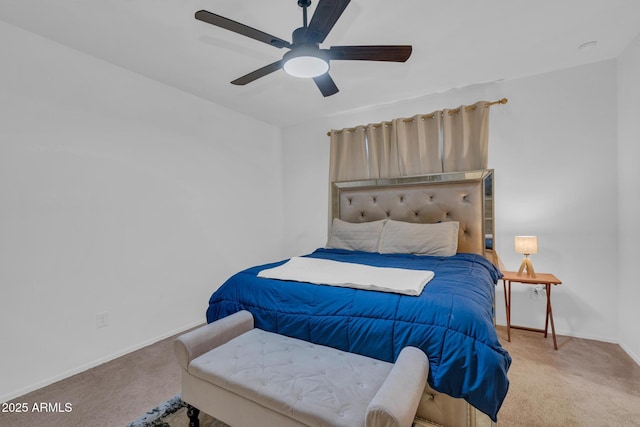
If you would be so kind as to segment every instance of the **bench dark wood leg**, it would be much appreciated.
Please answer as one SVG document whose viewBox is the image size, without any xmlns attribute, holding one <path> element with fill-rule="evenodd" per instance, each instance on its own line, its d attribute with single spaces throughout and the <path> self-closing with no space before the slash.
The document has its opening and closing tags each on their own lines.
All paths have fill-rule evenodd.
<svg viewBox="0 0 640 427">
<path fill-rule="evenodd" d="M 189 419 L 189 427 L 200 427 L 199 420 L 199 416 L 200 410 L 188 404 L 187 405 L 187 415 Z"/>
</svg>

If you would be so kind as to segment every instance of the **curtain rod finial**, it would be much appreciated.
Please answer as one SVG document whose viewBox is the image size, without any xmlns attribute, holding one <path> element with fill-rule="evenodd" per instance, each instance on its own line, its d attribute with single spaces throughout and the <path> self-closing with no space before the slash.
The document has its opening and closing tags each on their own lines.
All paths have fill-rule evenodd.
<svg viewBox="0 0 640 427">
<path fill-rule="evenodd" d="M 506 98 L 502 98 L 502 99 L 495 101 L 489 102 L 485 104 L 485 107 L 490 107 L 490 106 L 498 104 L 503 105 L 507 103 L 508 101 L 508 99 Z"/>
</svg>

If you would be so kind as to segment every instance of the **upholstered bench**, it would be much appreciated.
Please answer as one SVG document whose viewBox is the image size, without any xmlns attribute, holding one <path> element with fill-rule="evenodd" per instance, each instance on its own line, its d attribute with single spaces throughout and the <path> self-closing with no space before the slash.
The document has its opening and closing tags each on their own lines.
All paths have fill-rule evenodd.
<svg viewBox="0 0 640 427">
<path fill-rule="evenodd" d="M 248 311 L 241 311 L 183 335 L 175 341 L 175 352 L 182 370 L 182 398 L 189 406 L 190 427 L 199 427 L 198 415 L 201 410 L 234 427 L 272 426 L 277 427 L 299 426 L 390 427 L 409 427 L 412 423 L 426 383 L 429 366 L 427 356 L 415 347 L 405 347 L 394 364 L 280 335 L 254 328 L 253 316 Z"/>
</svg>

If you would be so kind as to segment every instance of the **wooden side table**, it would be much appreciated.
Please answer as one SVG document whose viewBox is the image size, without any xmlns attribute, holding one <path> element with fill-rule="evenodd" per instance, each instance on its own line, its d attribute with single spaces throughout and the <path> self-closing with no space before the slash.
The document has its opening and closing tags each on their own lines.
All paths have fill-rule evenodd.
<svg viewBox="0 0 640 427">
<path fill-rule="evenodd" d="M 552 274 L 546 273 L 537 273 L 535 278 L 525 275 L 519 275 L 513 271 L 502 271 L 503 276 L 502 278 L 505 295 L 505 302 L 507 326 L 507 335 L 509 343 L 510 341 L 510 329 L 512 328 L 544 333 L 545 338 L 547 338 L 549 322 L 550 320 L 554 345 L 554 349 L 557 350 L 557 346 L 551 301 L 551 285 L 560 285 L 562 282 Z M 511 325 L 511 282 L 533 285 L 545 285 L 546 291 L 546 306 L 545 329 L 540 329 L 521 326 Z"/>
</svg>

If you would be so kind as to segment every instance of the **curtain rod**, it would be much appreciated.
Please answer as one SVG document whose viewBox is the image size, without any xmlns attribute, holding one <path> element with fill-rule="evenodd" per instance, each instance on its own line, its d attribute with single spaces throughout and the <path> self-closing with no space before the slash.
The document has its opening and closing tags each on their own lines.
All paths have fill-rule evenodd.
<svg viewBox="0 0 640 427">
<path fill-rule="evenodd" d="M 505 104 L 509 101 L 508 100 L 507 98 L 503 98 L 501 99 L 496 101 L 488 102 L 485 104 L 485 108 L 487 108 L 493 105 L 498 104 Z M 464 111 L 471 111 L 475 109 L 477 107 L 474 105 L 470 106 L 466 106 Z M 449 111 L 449 115 L 454 114 L 460 112 L 461 107 L 458 108 Z"/>
<path fill-rule="evenodd" d="M 500 104 L 502 105 L 508 103 L 508 98 L 503 98 L 496 101 L 488 102 L 484 105 L 487 108 L 493 105 Z M 462 107 L 451 110 L 448 112 L 450 115 L 454 114 L 459 113 Z M 475 104 L 470 106 L 466 106 L 465 109 L 467 111 L 471 111 L 476 108 Z M 336 132 L 349 131 L 347 132 L 354 131 L 358 128 L 347 128 Z M 426 115 L 422 115 L 423 118 L 435 118 L 435 113 Z M 415 119 L 403 119 L 404 122 L 410 122 Z M 331 136 L 331 132 L 327 132 L 327 136 Z M 384 123 L 390 123 L 388 122 L 381 122 Z"/>
</svg>

